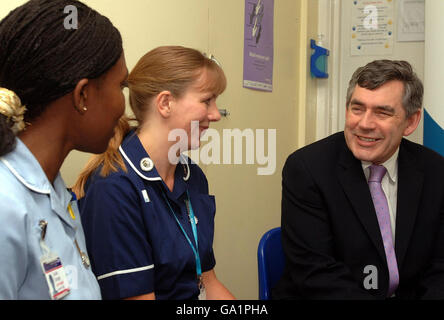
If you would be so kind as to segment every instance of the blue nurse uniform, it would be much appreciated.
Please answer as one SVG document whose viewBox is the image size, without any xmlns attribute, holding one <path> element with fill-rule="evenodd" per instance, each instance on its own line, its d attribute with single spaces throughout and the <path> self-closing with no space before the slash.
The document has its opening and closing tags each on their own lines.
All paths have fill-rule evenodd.
<svg viewBox="0 0 444 320">
<path fill-rule="evenodd" d="M 42 236 L 41 221 L 46 221 L 46 233 L 44 237 L 44 242 L 46 246 L 55 257 L 59 257 L 65 271 L 70 291 L 63 299 L 101 299 L 100 288 L 90 268 L 82 263 L 81 252 L 86 253 L 86 246 L 81 222 L 76 203 L 67 189 L 60 174 L 56 178 L 53 184 L 50 183 L 36 158 L 19 138 L 16 138 L 16 148 L 10 153 L 0 158 L 0 300 L 7 299 L 20 299 L 42 300 L 51 298 L 50 294 L 49 285 L 45 277 L 40 260 L 45 254 L 40 242 Z"/>
<path fill-rule="evenodd" d="M 190 239 L 194 239 L 185 201 L 188 192 L 197 223 L 198 245 L 201 263 L 203 272 L 213 269 L 215 265 L 213 249 L 215 202 L 214 197 L 208 194 L 208 183 L 202 170 L 188 158 L 176 167 L 173 191 L 170 191 L 158 174 L 155 167 L 134 131 L 126 136 L 119 149 L 128 171 L 120 169 L 104 178 L 100 174 L 100 166 L 85 184 L 85 197 L 80 200 L 80 211 L 93 270 L 97 277 L 104 299 L 120 299 L 154 292 L 157 299 L 197 299 L 199 292 L 196 273 L 196 260 L 192 249 L 174 216 L 172 210 Z"/>
</svg>

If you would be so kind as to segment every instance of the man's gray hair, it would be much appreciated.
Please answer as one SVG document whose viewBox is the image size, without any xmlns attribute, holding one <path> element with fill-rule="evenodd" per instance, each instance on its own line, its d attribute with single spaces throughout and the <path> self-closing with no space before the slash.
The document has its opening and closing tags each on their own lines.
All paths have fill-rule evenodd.
<svg viewBox="0 0 444 320">
<path fill-rule="evenodd" d="M 357 85 L 368 90 L 375 90 L 387 83 L 396 80 L 401 81 L 404 85 L 404 90 L 402 99 L 402 103 L 408 117 L 409 117 L 422 108 L 424 89 L 423 85 L 421 81 L 413 70 L 411 65 L 406 61 L 382 60 L 376 60 L 363 67 L 357 69 L 350 80 L 347 95 L 346 105 L 348 109 L 354 91 Z"/>
</svg>

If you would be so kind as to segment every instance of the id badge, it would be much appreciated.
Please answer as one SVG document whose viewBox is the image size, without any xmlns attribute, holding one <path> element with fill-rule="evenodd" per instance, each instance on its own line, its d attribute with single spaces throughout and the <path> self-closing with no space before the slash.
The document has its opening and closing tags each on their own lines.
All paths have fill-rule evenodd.
<svg viewBox="0 0 444 320">
<path fill-rule="evenodd" d="M 70 292 L 69 283 L 66 276 L 65 270 L 59 257 L 52 255 L 42 257 L 40 262 L 48 285 L 49 291 L 50 296 L 52 300 L 59 300 L 67 296 Z"/>
<path fill-rule="evenodd" d="M 206 297 L 206 291 L 205 287 L 204 287 L 200 289 L 200 293 L 198 297 L 198 300 L 207 300 Z"/>
<path fill-rule="evenodd" d="M 200 279 L 198 285 L 200 292 L 199 297 L 198 295 L 198 300 L 207 300 L 206 297 L 206 289 L 204 284 L 202 280 L 203 279 Z"/>
</svg>

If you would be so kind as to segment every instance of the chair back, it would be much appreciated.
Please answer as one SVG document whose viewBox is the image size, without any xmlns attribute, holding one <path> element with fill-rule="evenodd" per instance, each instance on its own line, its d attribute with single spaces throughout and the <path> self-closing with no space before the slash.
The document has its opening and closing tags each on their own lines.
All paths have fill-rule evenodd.
<svg viewBox="0 0 444 320">
<path fill-rule="evenodd" d="M 259 300 L 271 300 L 271 290 L 276 284 L 280 278 L 283 272 L 285 261 L 285 259 L 282 247 L 281 236 L 281 228 L 279 227 L 267 231 L 262 237 L 259 243 L 258 250 L 258 267 L 259 289 Z"/>
</svg>

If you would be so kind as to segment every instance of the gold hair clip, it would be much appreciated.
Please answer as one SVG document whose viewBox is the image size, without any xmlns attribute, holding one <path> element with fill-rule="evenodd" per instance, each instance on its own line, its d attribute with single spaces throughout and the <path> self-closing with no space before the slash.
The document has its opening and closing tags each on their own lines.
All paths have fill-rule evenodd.
<svg viewBox="0 0 444 320">
<path fill-rule="evenodd" d="M 20 98 L 12 91 L 5 88 L 0 88 L 0 113 L 4 115 L 7 119 L 13 123 L 11 129 L 16 136 L 20 132 L 25 129 L 24 116 L 25 111 L 26 113 L 26 107 L 22 106 Z"/>
</svg>

